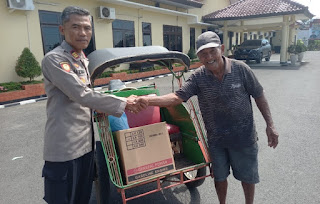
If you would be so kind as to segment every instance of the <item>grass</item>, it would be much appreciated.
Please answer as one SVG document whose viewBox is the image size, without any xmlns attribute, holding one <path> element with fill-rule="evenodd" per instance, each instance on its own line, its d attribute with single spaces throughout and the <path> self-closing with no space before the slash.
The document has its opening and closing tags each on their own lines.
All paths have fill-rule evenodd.
<svg viewBox="0 0 320 204">
<path fill-rule="evenodd" d="M 14 82 L 0 83 L 0 93 L 3 92 L 7 92 L 11 91 L 22 90 L 22 85 L 35 84 L 43 83 L 43 81 L 37 81 L 33 80 L 33 81 Z"/>
</svg>

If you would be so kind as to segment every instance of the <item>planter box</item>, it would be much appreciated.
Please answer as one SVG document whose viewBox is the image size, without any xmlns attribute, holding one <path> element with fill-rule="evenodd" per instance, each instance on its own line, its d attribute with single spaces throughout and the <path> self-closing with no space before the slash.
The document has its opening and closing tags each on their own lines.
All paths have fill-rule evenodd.
<svg viewBox="0 0 320 204">
<path fill-rule="evenodd" d="M 21 99 L 27 98 L 44 95 L 45 93 L 44 84 L 42 83 L 38 84 L 34 84 L 26 85 L 22 85 L 22 89 L 24 90 L 13 91 L 0 93 L 0 103 L 6 102 L 9 101 L 13 101 Z"/>
</svg>

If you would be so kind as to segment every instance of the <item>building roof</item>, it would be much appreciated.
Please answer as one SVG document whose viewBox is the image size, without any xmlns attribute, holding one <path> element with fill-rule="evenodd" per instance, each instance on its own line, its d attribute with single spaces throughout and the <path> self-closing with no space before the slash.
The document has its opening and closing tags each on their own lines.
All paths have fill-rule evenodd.
<svg viewBox="0 0 320 204">
<path fill-rule="evenodd" d="M 214 21 L 229 20 L 244 19 L 260 17 L 264 17 L 284 15 L 299 14 L 304 14 L 311 19 L 314 15 L 309 12 L 308 7 L 293 1 L 289 0 L 267 0 L 269 1 L 261 0 L 241 0 L 225 8 L 206 15 L 202 17 L 204 22 Z"/>
</svg>

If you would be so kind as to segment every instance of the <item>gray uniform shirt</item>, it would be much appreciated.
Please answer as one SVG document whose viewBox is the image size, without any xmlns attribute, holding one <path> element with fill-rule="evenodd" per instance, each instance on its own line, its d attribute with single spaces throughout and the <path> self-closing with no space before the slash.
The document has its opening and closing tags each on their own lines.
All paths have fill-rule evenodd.
<svg viewBox="0 0 320 204">
<path fill-rule="evenodd" d="M 47 120 L 45 129 L 44 146 L 44 161 L 61 162 L 75 159 L 84 155 L 92 150 L 92 126 L 91 109 L 98 110 L 119 117 L 122 115 L 126 105 L 126 99 L 110 95 L 102 94 L 93 90 L 89 87 L 91 83 L 87 68 L 88 60 L 83 53 L 78 53 L 74 52 L 69 44 L 64 41 L 62 44 L 50 52 L 46 54 L 42 62 L 42 69 L 47 97 Z"/>
<path fill-rule="evenodd" d="M 225 64 L 225 74 L 222 81 L 218 80 L 214 75 L 203 66 L 197 69 L 189 78 L 181 89 L 176 92 L 179 97 L 185 101 L 194 95 L 198 96 L 199 105 L 208 135 L 208 142 L 210 146 L 229 147 L 243 147 L 251 145 L 257 140 L 257 136 L 254 122 L 250 95 L 254 98 L 261 96 L 263 92 L 263 89 L 249 66 L 242 62 L 241 61 L 233 60 L 223 57 Z"/>
</svg>

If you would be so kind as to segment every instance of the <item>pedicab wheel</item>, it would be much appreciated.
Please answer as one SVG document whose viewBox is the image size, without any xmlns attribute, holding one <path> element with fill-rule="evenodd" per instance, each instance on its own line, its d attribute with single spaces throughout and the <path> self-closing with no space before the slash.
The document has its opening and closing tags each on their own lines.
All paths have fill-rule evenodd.
<svg viewBox="0 0 320 204">
<path fill-rule="evenodd" d="M 187 172 L 183 174 L 184 180 L 187 181 L 185 180 L 190 180 L 194 179 L 198 177 L 201 177 L 206 175 L 206 167 L 205 167 L 192 171 Z M 205 178 L 204 178 L 202 179 L 201 179 L 194 181 L 186 183 L 184 184 L 189 188 L 194 188 L 199 186 L 202 185 L 205 180 Z"/>
<path fill-rule="evenodd" d="M 96 161 L 97 175 L 98 173 L 97 178 L 95 182 L 97 203 L 100 204 L 108 204 L 111 202 L 109 201 L 110 195 L 110 180 L 109 176 L 106 162 L 103 151 L 102 146 L 100 141 L 96 141 Z"/>
</svg>

